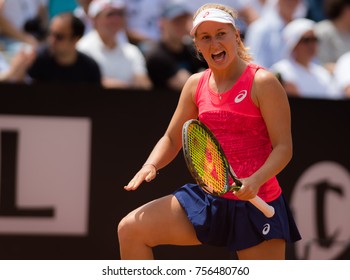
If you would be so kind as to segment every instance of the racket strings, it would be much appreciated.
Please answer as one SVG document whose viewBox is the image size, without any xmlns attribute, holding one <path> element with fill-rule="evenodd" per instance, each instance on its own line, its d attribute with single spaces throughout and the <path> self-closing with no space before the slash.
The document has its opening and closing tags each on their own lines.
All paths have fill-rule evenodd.
<svg viewBox="0 0 350 280">
<path fill-rule="evenodd" d="M 220 194 L 225 192 L 226 185 L 227 179 L 227 173 L 225 169 L 225 163 L 222 157 L 217 145 L 203 128 L 199 126 L 193 126 L 189 131 L 188 135 L 189 149 L 189 153 L 193 163 L 194 167 L 204 184 L 215 192 Z"/>
</svg>

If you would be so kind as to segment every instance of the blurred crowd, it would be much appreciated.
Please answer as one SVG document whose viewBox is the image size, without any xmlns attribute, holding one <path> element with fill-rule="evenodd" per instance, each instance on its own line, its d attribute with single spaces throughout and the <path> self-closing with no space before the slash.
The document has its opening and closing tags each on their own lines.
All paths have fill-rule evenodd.
<svg viewBox="0 0 350 280">
<path fill-rule="evenodd" d="M 6 0 L 0 0 L 0 81 L 18 83 L 88 83 L 107 88 L 135 88 L 145 90 L 160 88 L 180 90 L 191 74 L 204 70 L 207 66 L 195 49 L 189 33 L 194 12 L 208 1 L 198 0 Z M 238 15 L 237 25 L 244 41 L 256 63 L 272 71 L 280 80 L 289 95 L 312 98 L 341 99 L 350 98 L 350 0 L 222 0 L 218 1 L 235 9 Z"/>
</svg>

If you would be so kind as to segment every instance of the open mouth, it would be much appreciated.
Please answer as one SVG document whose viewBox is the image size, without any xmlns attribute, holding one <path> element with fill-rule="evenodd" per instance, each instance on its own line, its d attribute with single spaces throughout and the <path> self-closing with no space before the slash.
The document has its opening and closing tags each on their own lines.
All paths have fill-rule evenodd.
<svg viewBox="0 0 350 280">
<path fill-rule="evenodd" d="M 224 51 L 214 54 L 211 55 L 213 56 L 211 56 L 214 61 L 216 62 L 220 62 L 224 60 L 226 55 L 226 52 Z"/>
</svg>

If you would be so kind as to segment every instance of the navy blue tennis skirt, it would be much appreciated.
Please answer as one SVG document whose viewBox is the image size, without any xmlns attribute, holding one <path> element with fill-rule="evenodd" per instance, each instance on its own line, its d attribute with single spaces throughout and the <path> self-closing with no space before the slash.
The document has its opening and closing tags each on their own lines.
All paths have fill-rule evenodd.
<svg viewBox="0 0 350 280">
<path fill-rule="evenodd" d="M 257 245 L 263 241 L 273 239 L 283 239 L 289 242 L 294 242 L 301 239 L 299 232 L 287 203 L 283 195 L 273 201 L 269 202 L 275 209 L 275 213 L 272 218 L 268 218 L 248 201 L 232 200 L 214 196 L 206 193 L 197 185 L 193 184 L 187 184 L 182 187 L 173 193 L 184 209 L 190 221 L 194 225 L 198 240 L 204 244 L 208 244 L 216 246 L 224 246 L 228 248 L 232 251 L 237 251 Z"/>
</svg>

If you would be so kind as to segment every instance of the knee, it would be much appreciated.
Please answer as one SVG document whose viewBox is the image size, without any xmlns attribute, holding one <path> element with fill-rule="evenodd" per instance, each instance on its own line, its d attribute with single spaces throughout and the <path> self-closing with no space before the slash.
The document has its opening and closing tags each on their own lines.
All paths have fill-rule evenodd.
<svg viewBox="0 0 350 280">
<path fill-rule="evenodd" d="M 132 240 L 133 240 L 137 237 L 136 230 L 136 225 L 134 221 L 131 216 L 126 216 L 119 222 L 117 230 L 117 234 L 118 236 L 119 242 L 126 242 Z"/>
</svg>

